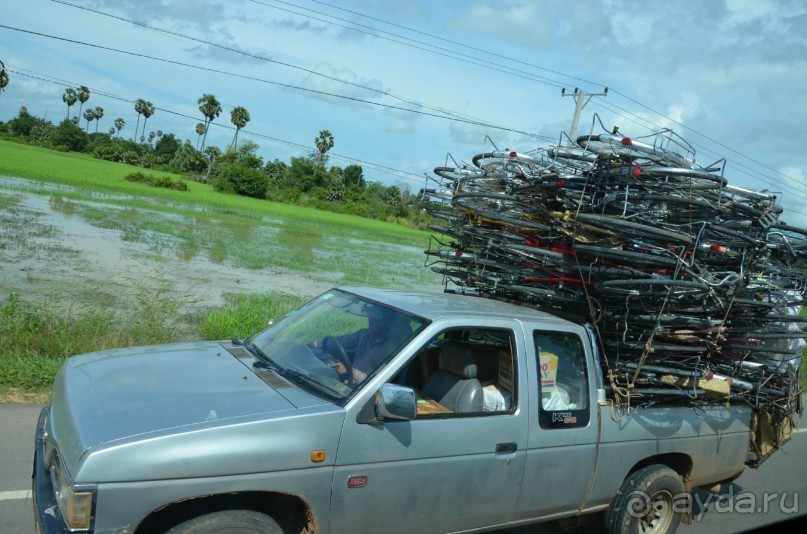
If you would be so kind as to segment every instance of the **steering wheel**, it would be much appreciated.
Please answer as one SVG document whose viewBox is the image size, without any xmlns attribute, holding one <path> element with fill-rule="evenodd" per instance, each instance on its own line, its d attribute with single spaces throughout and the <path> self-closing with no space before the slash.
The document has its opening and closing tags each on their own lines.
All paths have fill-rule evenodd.
<svg viewBox="0 0 807 534">
<path fill-rule="evenodd" d="M 340 341 L 335 338 L 327 335 L 323 340 L 322 346 L 325 351 L 335 357 L 337 361 L 344 365 L 346 372 L 347 385 L 352 386 L 354 381 L 353 376 L 353 368 L 349 356 Z M 335 353 L 330 351 L 333 346 L 336 350 Z"/>
</svg>

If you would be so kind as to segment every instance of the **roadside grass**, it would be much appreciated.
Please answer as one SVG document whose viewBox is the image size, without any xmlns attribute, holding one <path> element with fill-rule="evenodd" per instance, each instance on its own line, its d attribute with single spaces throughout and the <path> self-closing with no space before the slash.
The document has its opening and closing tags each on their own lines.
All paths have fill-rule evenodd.
<svg viewBox="0 0 807 534">
<path fill-rule="evenodd" d="M 202 310 L 195 308 L 192 296 L 179 296 L 167 290 L 164 280 L 134 280 L 129 307 L 122 313 L 106 305 L 117 297 L 104 294 L 94 299 L 78 295 L 59 294 L 44 304 L 28 302 L 13 292 L 0 306 L 0 340 L 3 350 L 0 360 L 0 395 L 11 391 L 48 392 L 59 368 L 66 359 L 72 355 L 122 347 L 167 343 L 192 339 L 216 340 L 248 337 L 267 325 L 270 319 L 279 319 L 305 301 L 303 297 L 278 292 L 261 295 L 228 295 L 226 304 L 218 309 Z M 196 310 L 186 314 L 182 310 Z"/>
<path fill-rule="evenodd" d="M 233 339 L 231 338 L 243 339 L 248 337 L 267 326 L 270 320 L 277 321 L 306 301 L 303 297 L 277 292 L 273 292 L 262 295 L 228 295 L 226 304 L 219 309 L 207 312 L 201 319 L 199 329 L 202 338 L 208 340 Z"/>
</svg>

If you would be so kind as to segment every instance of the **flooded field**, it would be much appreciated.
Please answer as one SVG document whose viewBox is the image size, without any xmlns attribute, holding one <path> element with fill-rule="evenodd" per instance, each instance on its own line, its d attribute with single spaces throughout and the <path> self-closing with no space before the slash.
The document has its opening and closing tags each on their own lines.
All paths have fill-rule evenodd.
<svg viewBox="0 0 807 534">
<path fill-rule="evenodd" d="M 168 292 L 200 308 L 221 306 L 227 294 L 282 292 L 308 297 L 314 296 L 338 284 L 364 284 L 440 290 L 439 279 L 423 266 L 423 247 L 384 243 L 363 239 L 361 235 L 330 235 L 326 226 L 221 212 L 174 206 L 131 197 L 105 195 L 15 178 L 0 177 L 0 292 L 4 301 L 12 291 L 26 299 L 52 303 L 55 297 L 79 301 L 88 299 L 111 306 L 126 306 L 127 299 L 146 290 L 156 298 Z"/>
</svg>

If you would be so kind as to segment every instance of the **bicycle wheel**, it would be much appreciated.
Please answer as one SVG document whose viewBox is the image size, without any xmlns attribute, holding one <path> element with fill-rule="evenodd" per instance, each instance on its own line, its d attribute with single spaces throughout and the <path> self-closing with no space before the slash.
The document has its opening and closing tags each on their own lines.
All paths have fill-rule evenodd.
<svg viewBox="0 0 807 534">
<path fill-rule="evenodd" d="M 576 143 L 583 148 L 601 154 L 615 154 L 623 156 L 641 157 L 658 164 L 663 164 L 686 168 L 692 167 L 690 162 L 683 156 L 663 148 L 635 141 L 631 138 L 609 134 L 600 134 L 598 135 L 584 135 L 577 138 Z"/>
<path fill-rule="evenodd" d="M 476 210 L 475 213 L 478 219 L 481 218 L 485 220 L 501 224 L 508 227 L 520 230 L 531 231 L 537 231 L 541 235 L 550 238 L 554 232 L 554 228 L 548 225 L 537 222 L 525 217 L 517 216 L 513 216 L 516 214 L 511 214 L 488 210 Z"/>
<path fill-rule="evenodd" d="M 617 218 L 611 216 L 583 213 L 578 213 L 574 218 L 579 222 L 595 227 L 601 228 L 607 231 L 613 231 L 619 233 L 634 234 L 641 237 L 667 242 L 678 243 L 689 245 L 693 244 L 693 238 L 689 235 L 658 227 L 650 226 L 646 224 L 636 223 Z"/>
<path fill-rule="evenodd" d="M 609 213 L 625 216 L 634 213 L 637 219 L 650 220 L 657 219 L 673 223 L 712 220 L 728 216 L 730 211 L 720 206 L 702 199 L 681 195 L 670 195 L 636 192 L 621 192 L 607 195 L 601 199 L 603 210 Z"/>
<path fill-rule="evenodd" d="M 586 297 L 584 293 L 558 287 L 546 286 L 512 285 L 506 285 L 507 290 L 525 298 L 537 301 L 547 305 L 555 306 L 560 305 L 584 308 L 587 310 Z"/>
<path fill-rule="evenodd" d="M 609 280 L 598 282 L 595 286 L 596 289 L 604 294 L 618 296 L 630 295 L 645 296 L 665 296 L 669 294 L 685 294 L 704 293 L 709 291 L 709 286 L 703 282 L 692 280 L 688 280 L 672 279 L 668 280 L 652 279 L 637 279 L 629 280 Z"/>
<path fill-rule="evenodd" d="M 662 256 L 605 247 L 574 244 L 573 249 L 576 253 L 580 253 L 579 258 L 584 259 L 586 255 L 598 259 L 605 258 L 639 269 L 646 268 L 674 268 L 678 263 L 677 258 L 666 257 Z"/>
<path fill-rule="evenodd" d="M 718 327 L 722 324 L 722 321 L 708 316 L 698 316 L 677 314 L 661 313 L 640 313 L 626 311 L 616 314 L 612 314 L 610 318 L 615 321 L 622 322 L 629 325 L 652 327 L 658 326 L 668 329 L 700 329 Z"/>
<path fill-rule="evenodd" d="M 689 168 L 677 167 L 649 166 L 641 169 L 641 174 L 657 178 L 663 177 L 680 184 L 686 189 L 697 190 L 704 190 L 717 189 L 724 186 L 728 183 L 726 179 L 721 176 L 715 175 L 707 172 Z"/>
<path fill-rule="evenodd" d="M 482 174 L 481 171 L 467 168 L 441 167 L 437 167 L 433 169 L 434 174 L 447 179 L 453 182 L 471 176 L 478 176 Z"/>
</svg>

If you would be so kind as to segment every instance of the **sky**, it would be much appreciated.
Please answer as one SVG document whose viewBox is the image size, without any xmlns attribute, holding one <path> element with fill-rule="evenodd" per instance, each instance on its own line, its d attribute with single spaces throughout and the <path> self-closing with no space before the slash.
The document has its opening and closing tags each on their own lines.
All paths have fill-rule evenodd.
<svg viewBox="0 0 807 534">
<path fill-rule="evenodd" d="M 731 185 L 777 192 L 785 209 L 785 223 L 807 228 L 807 153 L 803 141 L 807 127 L 807 6 L 802 0 L 680 0 L 676 1 L 618 0 L 579 3 L 541 0 L 0 0 L 0 55 L 11 81 L 0 97 L 0 121 L 15 117 L 20 107 L 58 124 L 68 112 L 61 98 L 66 87 L 89 86 L 92 95 L 85 106 L 104 108 L 98 131 L 108 131 L 118 116 L 127 121 L 121 135 L 132 139 L 137 119 L 133 101 L 140 98 L 153 102 L 157 112 L 147 122 L 147 131 L 163 130 L 197 143 L 196 125 L 204 120 L 196 102 L 204 93 L 215 94 L 224 109 L 211 125 L 206 144 L 227 147 L 235 134 L 229 112 L 236 106 L 245 106 L 252 118 L 238 137 L 259 144 L 258 154 L 268 161 L 309 155 L 320 130 L 328 129 L 334 136 L 330 165 L 361 165 L 366 179 L 417 192 L 435 167 L 470 161 L 475 154 L 497 148 L 528 152 L 558 144 L 570 130 L 576 102 L 574 88 L 586 93 L 577 133 L 602 133 L 618 125 L 620 133 L 637 139 L 670 131 L 693 147 L 695 160 L 705 166 L 726 158 L 725 175 Z"/>
</svg>

